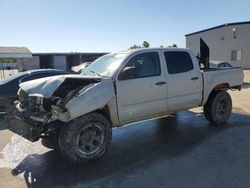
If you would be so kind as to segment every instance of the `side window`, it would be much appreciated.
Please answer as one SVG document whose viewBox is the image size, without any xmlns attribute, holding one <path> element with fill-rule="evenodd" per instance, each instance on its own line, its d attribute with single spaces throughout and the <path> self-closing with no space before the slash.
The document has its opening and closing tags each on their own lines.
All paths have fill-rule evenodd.
<svg viewBox="0 0 250 188">
<path fill-rule="evenodd" d="M 232 67 L 232 65 L 228 63 L 224 63 L 224 66 L 227 67 Z"/>
<path fill-rule="evenodd" d="M 220 67 L 225 67 L 224 63 L 221 63 L 217 66 Z"/>
<path fill-rule="evenodd" d="M 193 68 L 193 64 L 192 60 L 190 56 L 187 52 L 177 52 L 171 51 L 173 52 L 165 52 L 164 54 L 167 66 L 168 72 L 169 74 L 173 74 L 186 72 L 192 70 Z"/>
<path fill-rule="evenodd" d="M 157 52 L 149 52 L 145 53 L 139 54 L 130 59 L 129 61 L 126 65 L 121 72 L 119 76 L 119 80 L 133 79 L 138 78 L 148 77 L 160 75 L 161 73 L 160 63 L 159 56 Z"/>
<path fill-rule="evenodd" d="M 224 67 L 224 65 L 225 64 L 221 63 L 216 67 Z"/>
</svg>

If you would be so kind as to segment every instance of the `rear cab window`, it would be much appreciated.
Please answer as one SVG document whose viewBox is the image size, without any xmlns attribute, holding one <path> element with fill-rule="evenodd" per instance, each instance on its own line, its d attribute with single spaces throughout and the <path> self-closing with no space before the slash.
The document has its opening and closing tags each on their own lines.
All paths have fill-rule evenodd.
<svg viewBox="0 0 250 188">
<path fill-rule="evenodd" d="M 193 70 L 194 68 L 192 60 L 188 52 L 182 51 L 167 51 L 169 52 L 164 52 L 164 55 L 167 67 L 167 70 L 169 74 L 175 74 L 182 73 Z"/>
</svg>

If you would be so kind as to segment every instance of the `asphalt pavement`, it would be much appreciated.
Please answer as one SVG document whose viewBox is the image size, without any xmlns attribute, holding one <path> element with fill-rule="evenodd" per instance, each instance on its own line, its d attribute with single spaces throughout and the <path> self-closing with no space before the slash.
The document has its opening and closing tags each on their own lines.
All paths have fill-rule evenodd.
<svg viewBox="0 0 250 188">
<path fill-rule="evenodd" d="M 249 187 L 250 183 L 249 175 L 250 171 L 250 116 L 234 112 L 231 117 L 229 125 L 219 127 L 213 127 L 206 121 L 202 113 L 189 111 L 178 113 L 176 117 L 168 117 L 140 123 L 135 125 L 113 129 L 113 138 L 110 149 L 106 155 L 101 159 L 93 163 L 81 166 L 73 166 L 69 164 L 63 159 L 58 151 L 46 148 L 39 142 L 35 143 L 31 143 L 16 135 L 11 136 L 11 140 L 2 150 L 2 157 L 0 160 L 0 187 L 115 187 L 182 187 Z"/>
</svg>

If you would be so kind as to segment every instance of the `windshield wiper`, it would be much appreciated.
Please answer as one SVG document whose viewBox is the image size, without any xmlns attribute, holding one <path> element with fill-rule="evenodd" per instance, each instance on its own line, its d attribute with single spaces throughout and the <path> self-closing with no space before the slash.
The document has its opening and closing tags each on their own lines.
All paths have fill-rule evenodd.
<svg viewBox="0 0 250 188">
<path fill-rule="evenodd" d="M 89 71 L 101 77 L 102 78 L 104 77 L 99 73 L 95 71 L 91 70 Z"/>
</svg>

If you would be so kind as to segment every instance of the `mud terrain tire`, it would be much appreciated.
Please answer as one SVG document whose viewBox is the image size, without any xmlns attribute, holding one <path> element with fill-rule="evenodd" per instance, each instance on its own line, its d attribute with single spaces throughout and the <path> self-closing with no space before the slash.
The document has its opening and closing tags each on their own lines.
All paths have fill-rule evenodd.
<svg viewBox="0 0 250 188">
<path fill-rule="evenodd" d="M 214 91 L 209 97 L 204 107 L 204 115 L 209 122 L 216 125 L 226 124 L 231 114 L 232 108 L 232 100 L 230 95 L 225 91 Z"/>
<path fill-rule="evenodd" d="M 71 162 L 77 164 L 83 164 L 97 159 L 104 155 L 104 154 L 109 148 L 112 136 L 112 127 L 110 121 L 103 115 L 99 113 L 89 113 L 78 118 L 63 126 L 60 131 L 58 141 L 59 148 L 62 154 Z"/>
</svg>

